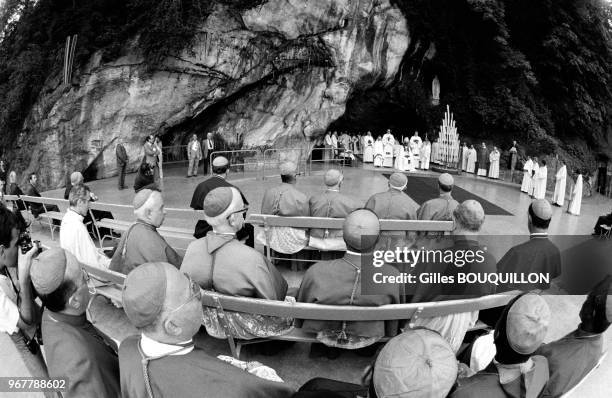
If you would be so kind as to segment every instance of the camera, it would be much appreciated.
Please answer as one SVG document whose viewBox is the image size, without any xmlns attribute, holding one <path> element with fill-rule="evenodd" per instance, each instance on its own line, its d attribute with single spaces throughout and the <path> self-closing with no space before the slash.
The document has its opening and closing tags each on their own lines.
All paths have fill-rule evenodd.
<svg viewBox="0 0 612 398">
<path fill-rule="evenodd" d="M 21 253 L 24 254 L 31 250 L 35 244 L 38 248 L 38 253 L 42 252 L 42 248 L 39 240 L 32 241 L 30 234 L 27 230 L 20 232 L 17 243 L 20 247 Z"/>
</svg>

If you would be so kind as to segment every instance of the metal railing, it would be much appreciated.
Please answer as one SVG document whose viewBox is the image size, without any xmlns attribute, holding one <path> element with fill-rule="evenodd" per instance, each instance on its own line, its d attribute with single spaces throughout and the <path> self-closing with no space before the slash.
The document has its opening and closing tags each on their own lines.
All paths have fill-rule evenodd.
<svg viewBox="0 0 612 398">
<path fill-rule="evenodd" d="M 349 162 L 350 157 L 345 156 L 349 154 L 342 149 L 334 150 L 330 148 L 313 148 L 308 158 L 308 175 L 312 174 L 313 167 L 313 163 L 322 165 L 323 170 L 331 166 L 340 167 L 341 171 L 344 168 L 345 164 Z M 316 156 L 319 152 L 321 156 Z M 315 157 L 318 159 L 313 159 Z"/>
<path fill-rule="evenodd" d="M 297 167 L 297 174 L 305 174 L 306 170 L 306 164 L 305 156 L 303 156 L 303 148 L 281 148 L 279 149 L 268 149 L 264 150 L 263 154 L 262 177 L 264 180 L 269 177 L 279 174 L 279 168 L 281 163 L 289 161 L 294 162 Z M 267 174 L 267 172 L 274 170 L 274 174 Z"/>
<path fill-rule="evenodd" d="M 162 164 L 183 163 L 188 163 L 187 150 L 187 145 L 176 145 L 174 146 L 170 146 L 162 147 Z"/>
<path fill-rule="evenodd" d="M 214 159 L 220 156 L 223 156 L 229 160 L 229 171 L 234 172 L 242 171 L 243 176 L 249 171 L 253 171 L 257 177 L 259 173 L 259 169 L 263 167 L 261 163 L 263 162 L 260 150 L 258 149 L 243 149 L 239 150 L 233 150 L 215 151 L 210 154 L 209 171 L 212 175 L 212 166 Z"/>
</svg>

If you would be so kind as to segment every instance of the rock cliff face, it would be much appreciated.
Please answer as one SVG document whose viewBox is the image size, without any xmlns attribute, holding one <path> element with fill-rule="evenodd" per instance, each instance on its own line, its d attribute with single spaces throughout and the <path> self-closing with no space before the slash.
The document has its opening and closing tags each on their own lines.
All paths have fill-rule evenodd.
<svg viewBox="0 0 612 398">
<path fill-rule="evenodd" d="M 236 147 L 297 146 L 309 148 L 331 123 L 344 113 L 347 99 L 355 87 L 384 86 L 393 81 L 410 41 L 407 24 L 401 12 L 386 0 L 335 0 L 328 2 L 313 0 L 270 0 L 241 14 L 219 6 L 204 22 L 193 42 L 180 54 L 169 56 L 161 68 L 147 71 L 136 45 L 127 43 L 125 56 L 110 63 L 102 63 L 99 54 L 94 55 L 87 64 L 75 73 L 78 83 L 68 90 L 60 86 L 58 77 L 49 81 L 28 118 L 19 145 L 22 150 L 20 157 L 28 171 L 39 172 L 46 187 L 60 186 L 70 171 L 86 168 L 100 178 L 116 174 L 115 147 L 118 138 L 124 142 L 134 168 L 142 158 L 142 142 L 149 133 L 163 134 L 165 143 L 184 144 L 189 134 L 196 131 L 202 138 L 206 132 L 214 132 L 227 143 Z"/>
</svg>

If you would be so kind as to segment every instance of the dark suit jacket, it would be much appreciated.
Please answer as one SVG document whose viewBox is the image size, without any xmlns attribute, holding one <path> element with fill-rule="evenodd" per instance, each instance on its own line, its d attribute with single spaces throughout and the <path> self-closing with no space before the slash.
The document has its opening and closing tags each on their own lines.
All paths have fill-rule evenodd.
<svg viewBox="0 0 612 398">
<path fill-rule="evenodd" d="M 116 152 L 117 162 L 119 166 L 122 166 L 128 163 L 128 157 L 125 149 L 123 145 L 119 143 L 116 147 Z"/>
<path fill-rule="evenodd" d="M 38 203 L 29 203 L 29 206 L 34 217 L 36 217 L 40 214 L 45 212 L 43 205 Z M 41 197 L 41 196 L 36 187 L 35 187 L 30 183 L 27 184 L 25 195 L 30 196 L 37 197 Z"/>
<path fill-rule="evenodd" d="M 206 138 L 202 140 L 201 145 L 201 149 L 203 157 L 203 159 L 208 159 L 209 155 L 208 142 L 208 138 L 207 140 Z M 210 151 L 214 151 L 215 149 L 215 145 L 214 140 L 211 139 L 213 147 L 214 148 Z"/>
</svg>

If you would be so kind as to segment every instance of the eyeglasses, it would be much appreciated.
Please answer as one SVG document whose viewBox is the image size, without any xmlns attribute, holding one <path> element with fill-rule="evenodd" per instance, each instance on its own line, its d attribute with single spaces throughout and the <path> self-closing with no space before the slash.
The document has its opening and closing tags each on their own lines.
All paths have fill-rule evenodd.
<svg viewBox="0 0 612 398">
<path fill-rule="evenodd" d="M 237 214 L 241 214 L 245 215 L 248 210 L 248 206 L 245 206 L 244 208 L 230 213 L 227 217 L 228 220 L 232 215 Z"/>
<path fill-rule="evenodd" d="M 169 312 L 168 316 L 169 315 L 179 310 L 186 305 L 192 301 L 192 300 L 197 299 L 197 301 L 201 301 L 202 295 L 200 287 L 197 283 L 193 281 L 191 277 L 186 275 L 188 277 L 190 286 L 190 291 L 191 293 L 187 300 L 177 307 Z"/>
</svg>

